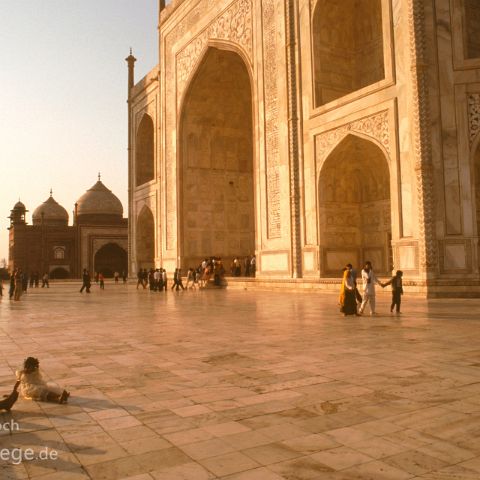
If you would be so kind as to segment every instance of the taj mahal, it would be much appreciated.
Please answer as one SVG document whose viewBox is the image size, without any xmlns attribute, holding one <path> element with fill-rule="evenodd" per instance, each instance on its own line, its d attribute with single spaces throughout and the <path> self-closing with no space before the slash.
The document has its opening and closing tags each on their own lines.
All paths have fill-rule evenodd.
<svg viewBox="0 0 480 480">
<path fill-rule="evenodd" d="M 480 296 L 480 2 L 476 0 L 177 0 L 167 5 L 160 1 L 158 23 L 158 65 L 137 83 L 134 78 L 135 57 L 130 53 L 128 62 L 129 180 L 129 271 L 161 265 L 168 270 L 193 266 L 212 254 L 228 261 L 236 256 L 256 255 L 257 282 L 328 287 L 348 262 L 358 266 L 370 259 L 381 276 L 402 269 L 408 290 L 427 296 Z"/>
</svg>

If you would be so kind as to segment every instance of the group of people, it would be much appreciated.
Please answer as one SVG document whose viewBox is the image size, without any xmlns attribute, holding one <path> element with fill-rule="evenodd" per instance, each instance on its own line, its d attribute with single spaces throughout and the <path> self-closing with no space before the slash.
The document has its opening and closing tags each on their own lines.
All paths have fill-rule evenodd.
<svg viewBox="0 0 480 480">
<path fill-rule="evenodd" d="M 248 255 L 242 261 L 239 257 L 235 257 L 232 262 L 230 267 L 231 275 L 235 277 L 239 277 L 242 276 L 242 263 L 243 265 L 243 276 L 248 277 L 255 277 L 256 269 L 256 259 L 255 255 L 252 256 Z"/>
<path fill-rule="evenodd" d="M 30 275 L 22 270 L 21 268 L 17 268 L 9 275 L 9 300 L 20 301 L 22 294 L 27 292 L 28 288 L 39 287 L 39 276 L 38 272 L 34 273 Z M 46 272 L 42 277 L 42 288 L 49 288 L 49 276 Z M 3 296 L 3 283 L 0 279 L 0 296 Z"/>
<path fill-rule="evenodd" d="M 152 291 L 167 291 L 167 274 L 165 269 L 161 268 L 157 268 L 155 269 L 151 268 L 148 272 L 147 269 L 140 269 L 137 274 L 137 290 L 141 285 L 145 290 L 147 287 Z"/>
<path fill-rule="evenodd" d="M 215 286 L 221 286 L 225 274 L 225 270 L 221 258 L 214 257 L 205 258 L 197 268 L 190 267 L 186 274 L 186 282 L 184 286 L 183 281 L 183 276 L 181 268 L 176 268 L 173 275 L 173 282 L 169 289 L 178 291 L 179 290 L 203 288 L 209 283 L 212 278 Z M 144 269 L 140 269 L 137 273 L 137 283 L 136 288 L 142 287 L 151 291 L 167 291 L 168 283 L 167 271 L 163 268 L 151 268 L 150 270 Z"/>
<path fill-rule="evenodd" d="M 396 314 L 400 314 L 401 300 L 403 293 L 403 272 L 399 270 L 396 273 L 389 281 L 382 283 L 376 276 L 373 270 L 372 263 L 367 260 L 361 272 L 361 279 L 363 292 L 363 296 L 359 291 L 357 285 L 357 272 L 350 263 L 344 266 L 339 299 L 340 309 L 344 316 L 353 315 L 362 315 L 368 303 L 371 315 L 376 315 L 376 300 L 375 283 L 384 288 L 390 284 L 392 288 L 392 300 L 390 308 L 392 314 L 395 308 Z"/>
</svg>

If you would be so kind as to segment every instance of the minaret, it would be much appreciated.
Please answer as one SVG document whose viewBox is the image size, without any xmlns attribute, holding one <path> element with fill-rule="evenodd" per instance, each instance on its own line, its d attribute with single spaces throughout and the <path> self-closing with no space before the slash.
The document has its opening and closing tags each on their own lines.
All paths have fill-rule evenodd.
<svg viewBox="0 0 480 480">
<path fill-rule="evenodd" d="M 131 263 L 132 255 L 132 231 L 130 227 L 132 216 L 133 188 L 132 182 L 133 184 L 132 170 L 133 166 L 132 147 L 132 109 L 131 94 L 134 84 L 134 66 L 136 59 L 132 54 L 132 50 L 130 47 L 130 54 L 126 59 L 128 66 L 128 94 L 127 98 L 128 116 L 128 195 L 128 214 L 129 224 L 128 247 L 128 271 L 131 272 L 136 270 L 132 268 Z"/>
<path fill-rule="evenodd" d="M 128 96 L 130 96 L 130 90 L 133 88 L 134 84 L 134 65 L 137 59 L 132 55 L 132 50 L 130 47 L 130 52 L 129 56 L 125 59 L 127 61 L 128 67 Z"/>
</svg>

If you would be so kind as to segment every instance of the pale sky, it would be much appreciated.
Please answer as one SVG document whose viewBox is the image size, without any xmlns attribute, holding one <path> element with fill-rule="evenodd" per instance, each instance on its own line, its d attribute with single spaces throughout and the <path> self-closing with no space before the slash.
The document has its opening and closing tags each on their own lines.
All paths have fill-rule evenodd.
<svg viewBox="0 0 480 480">
<path fill-rule="evenodd" d="M 102 181 L 121 199 L 127 217 L 127 71 L 125 59 L 131 46 L 137 59 L 135 80 L 142 78 L 157 62 L 157 0 L 0 0 L 0 179 L 0 261 L 8 256 L 8 215 L 19 197 L 29 211 L 27 217 L 30 224 L 32 211 L 49 197 L 49 189 L 53 187 L 53 196 L 70 213 L 70 224 L 75 201 L 96 182 L 98 170 L 102 175 Z"/>
</svg>

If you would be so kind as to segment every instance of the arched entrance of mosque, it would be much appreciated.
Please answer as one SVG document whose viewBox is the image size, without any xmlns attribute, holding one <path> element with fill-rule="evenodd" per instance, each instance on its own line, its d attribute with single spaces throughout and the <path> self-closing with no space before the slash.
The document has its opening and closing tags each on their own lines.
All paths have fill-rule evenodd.
<svg viewBox="0 0 480 480">
<path fill-rule="evenodd" d="M 382 0 L 344 0 L 340 2 L 336 0 L 318 0 L 314 10 L 312 22 L 312 38 L 314 62 L 315 108 L 337 99 L 381 80 L 385 78 L 382 18 Z"/>
<path fill-rule="evenodd" d="M 95 272 L 101 273 L 108 278 L 112 277 L 116 271 L 120 274 L 125 271 L 126 273 L 128 266 L 127 257 L 127 252 L 116 243 L 111 242 L 101 247 L 96 253 L 94 257 L 94 268 Z"/>
<path fill-rule="evenodd" d="M 146 206 L 144 206 L 141 211 L 137 219 L 136 238 L 136 250 L 137 268 L 151 268 L 154 266 L 155 246 L 154 217 L 150 209 Z"/>
<path fill-rule="evenodd" d="M 66 279 L 70 277 L 70 273 L 69 272 L 66 268 L 61 267 L 57 267 L 50 271 L 49 275 L 50 279 Z"/>
<path fill-rule="evenodd" d="M 392 268 L 390 176 L 387 158 L 381 149 L 372 141 L 353 135 L 347 135 L 329 155 L 321 168 L 318 188 L 321 271 L 321 276 L 339 276 L 345 264 L 350 263 L 359 268 L 365 261 L 370 260 L 377 274 L 390 274 Z"/>
<path fill-rule="evenodd" d="M 180 219 L 180 251 L 182 269 L 198 265 L 205 257 L 216 256 L 221 257 L 226 268 L 235 256 L 244 256 L 255 253 L 254 175 L 253 156 L 254 143 L 253 136 L 252 91 L 250 77 L 245 63 L 238 53 L 209 47 L 185 95 L 180 125 L 179 164 Z"/>
</svg>

